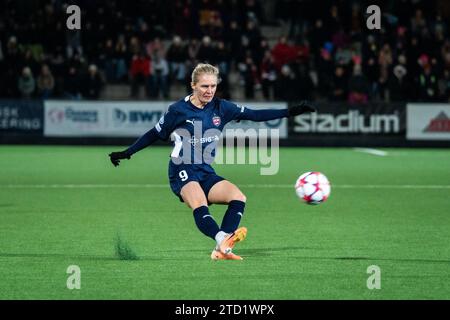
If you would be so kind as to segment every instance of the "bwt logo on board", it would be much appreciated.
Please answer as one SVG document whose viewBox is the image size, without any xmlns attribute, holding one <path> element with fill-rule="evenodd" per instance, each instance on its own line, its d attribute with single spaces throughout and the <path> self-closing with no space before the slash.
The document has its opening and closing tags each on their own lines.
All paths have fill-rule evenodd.
<svg viewBox="0 0 450 320">
<path fill-rule="evenodd" d="M 128 122 L 136 124 L 137 123 L 152 123 L 156 122 L 160 119 L 163 114 L 163 111 L 151 111 L 133 110 L 126 112 L 122 110 L 118 109 L 114 109 L 114 121 L 120 123 Z"/>
</svg>

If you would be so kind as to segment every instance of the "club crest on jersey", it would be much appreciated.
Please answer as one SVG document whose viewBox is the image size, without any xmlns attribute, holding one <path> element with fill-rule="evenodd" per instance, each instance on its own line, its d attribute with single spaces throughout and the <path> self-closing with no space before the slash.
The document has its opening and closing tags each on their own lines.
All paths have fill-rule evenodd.
<svg viewBox="0 0 450 320">
<path fill-rule="evenodd" d="M 214 116 L 212 119 L 213 123 L 216 127 L 220 126 L 221 122 L 221 118 L 218 116 Z"/>
</svg>

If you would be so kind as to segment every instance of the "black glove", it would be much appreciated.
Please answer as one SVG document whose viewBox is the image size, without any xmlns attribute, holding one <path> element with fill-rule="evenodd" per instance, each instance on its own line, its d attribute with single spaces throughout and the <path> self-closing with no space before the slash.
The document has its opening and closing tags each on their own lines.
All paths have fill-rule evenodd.
<svg viewBox="0 0 450 320">
<path fill-rule="evenodd" d="M 121 152 L 113 152 L 109 154 L 110 159 L 112 163 L 114 166 L 118 166 L 120 162 L 121 159 L 129 159 L 132 157 L 124 151 L 119 151 Z"/>
<path fill-rule="evenodd" d="M 291 117 L 299 115 L 306 113 L 312 112 L 316 112 L 316 108 L 311 104 L 307 101 L 302 101 L 300 104 L 290 107 L 288 111 L 289 115 L 289 117 Z"/>
</svg>

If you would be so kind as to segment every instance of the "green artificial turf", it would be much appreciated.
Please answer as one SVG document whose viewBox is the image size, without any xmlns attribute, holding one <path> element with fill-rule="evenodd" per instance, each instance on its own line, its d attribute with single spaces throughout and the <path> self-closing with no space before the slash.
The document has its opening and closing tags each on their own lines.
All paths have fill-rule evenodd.
<svg viewBox="0 0 450 320">
<path fill-rule="evenodd" d="M 190 210 L 173 195 L 168 185 L 167 166 L 170 149 L 165 147 L 149 148 L 123 161 L 117 169 L 110 164 L 107 154 L 123 147 L 0 146 L 0 299 L 450 299 L 450 151 L 431 149 L 382 149 L 389 153 L 384 157 L 359 152 L 349 148 L 280 148 L 279 173 L 269 176 L 260 175 L 261 165 L 215 165 L 216 171 L 240 187 L 247 197 L 247 205 L 241 224 L 249 229 L 247 240 L 236 245 L 235 252 L 243 256 L 244 261 L 210 261 L 210 255 L 215 243 L 197 230 Z M 293 186 L 299 174 L 311 170 L 324 172 L 333 184 L 329 201 L 317 206 L 309 206 L 300 202 L 295 194 Z M 66 285 L 69 265 L 78 265 L 81 271 L 81 289 L 69 290 Z M 366 283 L 369 277 L 367 270 L 373 264 L 381 269 L 381 289 L 368 290 Z M 211 210 L 219 225 L 226 207 L 215 204 Z"/>
</svg>

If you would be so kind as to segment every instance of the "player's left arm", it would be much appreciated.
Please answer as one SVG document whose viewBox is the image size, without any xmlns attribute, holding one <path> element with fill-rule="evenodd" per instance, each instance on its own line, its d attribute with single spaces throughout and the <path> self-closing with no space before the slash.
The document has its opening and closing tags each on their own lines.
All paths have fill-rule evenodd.
<svg viewBox="0 0 450 320">
<path fill-rule="evenodd" d="M 148 131 L 138 139 L 137 139 L 133 145 L 129 146 L 126 150 L 115 152 L 110 153 L 109 156 L 111 161 L 114 166 L 118 166 L 120 164 L 120 160 L 125 159 L 130 159 L 132 155 L 149 146 L 158 140 L 167 140 L 169 135 L 173 130 L 176 124 L 177 112 L 173 108 L 169 107 L 169 109 L 154 127 Z"/>
<path fill-rule="evenodd" d="M 249 120 L 259 122 L 272 120 L 287 117 L 291 117 L 299 115 L 306 113 L 315 112 L 316 108 L 308 101 L 302 101 L 302 102 L 291 107 L 286 109 L 266 109 L 258 110 L 240 107 L 240 111 L 236 112 L 235 113 L 233 118 L 236 120 Z"/>
<path fill-rule="evenodd" d="M 120 160 L 125 159 L 130 159 L 133 154 L 143 149 L 152 144 L 159 139 L 159 137 L 155 128 L 148 131 L 143 135 L 132 145 L 125 150 L 111 153 L 109 155 L 111 161 L 114 166 L 118 166 L 120 164 Z"/>
</svg>

